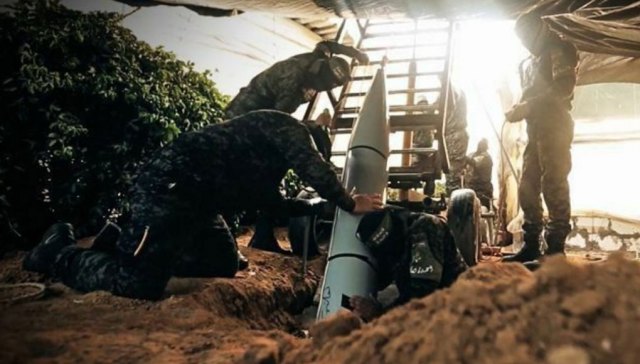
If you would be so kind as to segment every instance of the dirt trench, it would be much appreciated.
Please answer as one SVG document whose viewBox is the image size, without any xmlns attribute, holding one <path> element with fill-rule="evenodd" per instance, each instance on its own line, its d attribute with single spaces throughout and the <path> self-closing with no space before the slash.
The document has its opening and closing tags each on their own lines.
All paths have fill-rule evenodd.
<svg viewBox="0 0 640 364">
<path fill-rule="evenodd" d="M 294 316 L 310 304 L 323 272 L 324 258 L 319 258 L 310 262 L 307 274 L 303 280 L 301 273 L 301 261 L 297 258 L 259 251 L 241 246 L 242 250 L 251 262 L 249 269 L 239 273 L 235 279 L 210 279 L 174 278 L 169 282 L 165 299 L 155 302 L 128 299 L 111 295 L 107 292 L 77 293 L 59 283 L 46 282 L 42 276 L 24 271 L 19 267 L 23 253 L 16 253 L 0 261 L 0 283 L 45 282 L 48 287 L 46 296 L 36 301 L 0 306 L 0 363 L 53 362 L 143 362 L 228 363 L 241 359 L 249 342 L 276 332 L 295 334 L 301 330 L 301 323 Z M 248 235 L 240 239 L 240 245 L 247 245 Z"/>
<path fill-rule="evenodd" d="M 589 264 L 576 264 L 563 259 L 552 259 L 533 275 L 520 264 L 486 263 L 473 268 L 451 287 L 393 310 L 365 326 L 346 311 L 310 329 L 316 336 L 311 340 L 300 340 L 284 333 L 256 339 L 243 358 L 242 363 L 473 363 L 519 364 L 523 363 L 576 364 L 611 363 L 637 363 L 640 353 L 637 339 L 640 335 L 640 263 L 614 255 L 604 262 Z"/>
</svg>

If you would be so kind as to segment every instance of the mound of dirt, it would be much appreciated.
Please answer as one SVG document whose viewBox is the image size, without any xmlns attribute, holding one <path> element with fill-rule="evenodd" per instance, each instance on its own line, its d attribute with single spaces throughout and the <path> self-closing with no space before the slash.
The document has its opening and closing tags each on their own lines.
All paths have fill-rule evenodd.
<svg viewBox="0 0 640 364">
<path fill-rule="evenodd" d="M 130 299 L 114 296 L 107 292 L 78 293 L 59 283 L 47 282 L 47 296 L 40 300 L 0 306 L 0 363 L 20 363 L 36 361 L 55 362 L 189 362 L 228 363 L 241 357 L 247 348 L 247 343 L 255 339 L 272 340 L 276 335 L 296 334 L 302 328 L 294 316 L 311 303 L 324 267 L 324 259 L 318 258 L 310 262 L 306 276 L 302 279 L 300 259 L 241 247 L 241 251 L 250 259 L 249 269 L 238 273 L 234 279 L 215 278 L 207 279 L 182 278 L 170 280 L 166 293 L 166 298 L 156 302 Z M 0 283 L 15 283 L 31 281 L 43 281 L 43 277 L 22 271 L 20 262 L 23 254 L 14 254 L 0 261 Z M 240 245 L 246 245 L 250 236 L 239 239 Z"/>
<path fill-rule="evenodd" d="M 599 363 L 636 363 L 640 353 L 636 340 L 640 333 L 640 264 L 626 259 L 619 255 L 613 255 L 606 262 L 591 264 L 573 264 L 561 258 L 552 259 L 533 275 L 520 264 L 481 264 L 468 272 L 450 288 L 395 309 L 373 322 L 362 327 L 352 324 L 353 318 L 347 313 L 323 323 L 322 331 L 335 336 L 329 340 L 326 334 L 311 340 L 296 340 L 286 334 L 263 339 L 244 355 L 244 363 L 452 363 L 567 363 L 576 364 Z M 345 328 L 352 331 L 345 334 Z"/>
</svg>

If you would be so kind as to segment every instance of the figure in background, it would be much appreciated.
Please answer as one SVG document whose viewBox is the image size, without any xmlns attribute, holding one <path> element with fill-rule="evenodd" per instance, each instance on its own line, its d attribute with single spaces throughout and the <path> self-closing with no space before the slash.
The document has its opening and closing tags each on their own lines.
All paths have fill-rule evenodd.
<svg viewBox="0 0 640 364">
<path fill-rule="evenodd" d="M 492 206 L 493 194 L 492 174 L 493 164 L 492 158 L 488 152 L 489 147 L 487 139 L 484 138 L 478 143 L 476 151 L 468 155 L 466 159 L 466 163 L 469 168 L 466 170 L 470 173 L 465 174 L 465 186 L 475 191 L 476 195 L 480 200 L 481 204 L 489 211 L 493 210 Z"/>
</svg>

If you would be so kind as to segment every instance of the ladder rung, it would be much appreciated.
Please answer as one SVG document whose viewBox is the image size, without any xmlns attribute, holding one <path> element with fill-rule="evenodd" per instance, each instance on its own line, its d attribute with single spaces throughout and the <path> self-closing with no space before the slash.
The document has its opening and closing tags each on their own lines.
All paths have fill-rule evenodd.
<svg viewBox="0 0 640 364">
<path fill-rule="evenodd" d="M 367 39 L 383 37 L 392 36 L 397 36 L 418 34 L 433 33 L 437 32 L 442 33 L 446 33 L 446 28 L 436 28 L 432 29 L 412 29 L 399 31 L 383 32 L 376 32 L 370 33 L 364 36 L 363 39 Z"/>
<path fill-rule="evenodd" d="M 393 181 L 424 181 L 432 178 L 436 175 L 434 169 L 425 169 L 422 167 L 418 167 L 409 166 L 405 167 L 389 167 L 389 171 L 388 180 Z M 342 167 L 336 167 L 335 170 L 337 175 L 342 175 L 343 169 Z"/>
<path fill-rule="evenodd" d="M 432 154 L 437 152 L 437 149 L 433 148 L 408 148 L 406 149 L 398 149 L 392 150 L 391 149 L 390 154 L 415 154 L 419 155 Z"/>
<path fill-rule="evenodd" d="M 414 76 L 419 77 L 417 76 L 438 75 L 444 73 L 441 71 L 430 71 L 428 72 L 416 72 L 415 74 L 405 73 L 399 73 L 386 75 L 387 78 L 398 78 Z M 368 80 L 372 79 L 374 75 L 367 75 L 365 76 L 359 76 L 353 77 L 352 76 L 351 81 L 357 81 Z"/>
<path fill-rule="evenodd" d="M 439 105 L 435 104 L 429 105 L 412 105 L 414 106 L 406 105 L 393 105 L 389 107 L 389 112 L 417 112 L 422 113 L 433 112 L 437 110 Z M 337 114 L 353 114 L 357 113 L 362 109 L 359 107 L 351 107 L 347 108 L 344 108 L 336 111 Z"/>
<path fill-rule="evenodd" d="M 396 177 L 407 176 L 414 175 L 412 176 L 429 175 L 434 173 L 433 168 L 425 168 L 425 166 L 414 165 L 412 166 L 401 166 L 389 167 L 389 173 L 394 175 Z"/>
<path fill-rule="evenodd" d="M 425 57 L 409 58 L 395 59 L 391 59 L 387 61 L 387 64 L 396 63 L 400 63 L 413 61 L 417 61 L 417 62 L 421 61 L 436 60 L 440 60 L 444 61 L 446 57 L 442 56 L 427 56 Z M 374 65 L 382 63 L 382 59 L 378 61 L 372 61 L 368 64 Z"/>
<path fill-rule="evenodd" d="M 424 155 L 433 154 L 437 152 L 437 149 L 433 148 L 410 148 L 408 149 L 400 149 L 392 150 L 391 149 L 390 154 L 409 154 Z M 331 155 L 334 156 L 345 156 L 347 153 L 347 151 L 332 151 Z"/>
<path fill-rule="evenodd" d="M 388 94 L 392 95 L 393 94 L 406 94 L 411 92 L 414 93 L 433 92 L 443 90 L 439 87 L 435 87 L 433 88 L 423 88 L 405 89 L 388 91 Z M 354 93 L 349 93 L 345 94 L 345 97 L 359 97 L 366 96 L 367 92 L 352 92 Z"/>
<path fill-rule="evenodd" d="M 437 129 L 442 123 L 442 118 L 440 114 L 415 114 L 413 115 L 391 115 L 389 118 L 390 127 L 391 131 L 415 130 L 428 129 Z M 350 133 L 356 118 L 354 117 L 347 117 L 343 118 L 339 118 L 335 119 L 335 130 L 334 128 L 331 133 L 338 134 Z"/>
<path fill-rule="evenodd" d="M 368 52 L 383 51 L 388 50 L 403 49 L 420 48 L 424 47 L 445 46 L 447 43 L 447 41 L 440 42 L 435 42 L 426 44 L 404 45 L 388 46 L 370 47 L 366 47 L 360 48 L 360 51 Z"/>
</svg>

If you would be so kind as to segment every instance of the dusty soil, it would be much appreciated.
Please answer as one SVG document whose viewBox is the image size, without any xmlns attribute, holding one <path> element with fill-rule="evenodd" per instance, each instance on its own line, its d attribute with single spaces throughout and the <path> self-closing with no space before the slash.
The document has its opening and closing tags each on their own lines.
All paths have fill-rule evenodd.
<svg viewBox="0 0 640 364">
<path fill-rule="evenodd" d="M 450 288 L 396 309 L 369 324 L 363 325 L 349 313 L 343 313 L 313 327 L 310 332 L 321 332 L 312 340 L 302 340 L 283 334 L 257 340 L 244 356 L 243 363 L 501 363 L 587 364 L 592 363 L 637 363 L 640 356 L 640 346 L 636 343 L 640 333 L 640 264 L 626 259 L 621 255 L 614 255 L 604 262 L 575 264 L 562 259 L 552 259 L 533 275 L 518 264 L 484 263 L 468 272 Z"/>
<path fill-rule="evenodd" d="M 251 263 L 250 268 L 233 279 L 174 279 L 170 282 L 165 299 L 158 302 L 132 300 L 113 296 L 107 292 L 77 293 L 58 283 L 45 281 L 42 276 L 22 271 L 20 267 L 21 254 L 15 254 L 0 261 L 0 283 L 41 282 L 48 286 L 46 297 L 37 300 L 0 306 L 0 363 L 63 362 L 298 363 L 545 363 L 553 364 L 636 363 L 640 353 L 636 340 L 640 333 L 640 264 L 616 255 L 605 261 L 580 258 L 551 260 L 533 275 L 518 264 L 501 264 L 494 256 L 468 272 L 450 288 L 391 311 L 372 323 L 365 324 L 348 312 L 343 312 L 310 328 L 312 339 L 299 338 L 308 321 L 296 315 L 309 305 L 320 281 L 324 259 L 312 260 L 306 279 L 302 280 L 300 259 L 243 248 Z M 241 245 L 246 245 L 249 235 L 240 239 Z"/>
<path fill-rule="evenodd" d="M 324 258 L 311 261 L 306 278 L 301 278 L 302 263 L 299 259 L 240 247 L 250 261 L 249 270 L 241 272 L 233 279 L 171 279 L 165 299 L 158 302 L 132 300 L 114 296 L 106 292 L 77 293 L 59 283 L 47 282 L 39 275 L 23 271 L 19 266 L 23 254 L 17 253 L 0 260 L 0 283 L 43 282 L 48 287 L 46 296 L 39 300 L 0 306 L 0 363 L 51 362 L 187 362 L 228 363 L 240 358 L 251 341 L 272 335 L 272 331 L 295 334 L 302 328 L 295 315 L 311 303 L 323 270 Z M 240 245 L 247 245 L 248 235 L 239 240 Z"/>
</svg>

